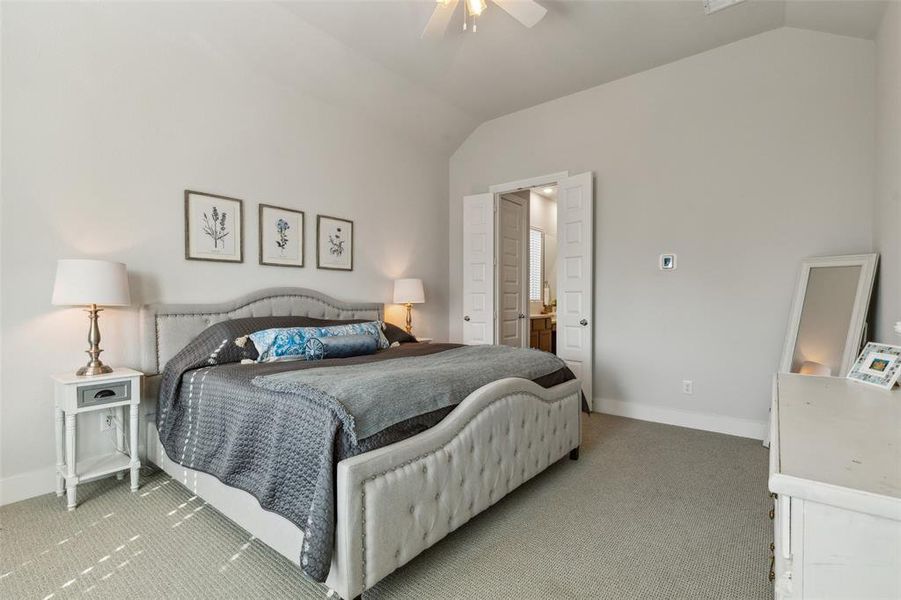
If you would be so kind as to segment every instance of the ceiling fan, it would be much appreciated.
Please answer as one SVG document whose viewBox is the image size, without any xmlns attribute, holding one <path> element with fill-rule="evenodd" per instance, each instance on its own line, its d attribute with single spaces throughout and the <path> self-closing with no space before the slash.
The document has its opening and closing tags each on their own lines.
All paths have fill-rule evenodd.
<svg viewBox="0 0 901 600">
<path fill-rule="evenodd" d="M 491 0 L 498 6 L 528 28 L 532 27 L 542 19 L 548 11 L 534 0 Z M 443 36 L 460 0 L 437 0 L 437 5 L 426 26 L 422 33 L 422 39 L 436 39 Z M 473 32 L 477 29 L 476 20 L 487 7 L 486 0 L 463 0 L 465 9 L 463 27 L 465 31 L 470 25 Z"/>
</svg>

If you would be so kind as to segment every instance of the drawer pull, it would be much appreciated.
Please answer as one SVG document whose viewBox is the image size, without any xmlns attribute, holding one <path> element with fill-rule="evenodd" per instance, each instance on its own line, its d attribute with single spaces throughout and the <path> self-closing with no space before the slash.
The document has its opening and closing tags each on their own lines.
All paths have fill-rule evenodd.
<svg viewBox="0 0 901 600">
<path fill-rule="evenodd" d="M 95 393 L 93 397 L 96 399 L 109 397 L 117 395 L 115 391 L 110 389 L 104 389 Z"/>
</svg>

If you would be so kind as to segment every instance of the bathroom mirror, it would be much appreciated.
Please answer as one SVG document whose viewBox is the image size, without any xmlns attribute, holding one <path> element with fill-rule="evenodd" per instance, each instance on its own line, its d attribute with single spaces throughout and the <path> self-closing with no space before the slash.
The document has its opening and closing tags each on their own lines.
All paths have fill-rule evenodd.
<svg viewBox="0 0 901 600">
<path fill-rule="evenodd" d="M 878 258 L 877 254 L 856 255 L 813 258 L 804 260 L 794 298 L 779 372 L 844 377 L 858 355 L 862 342 Z"/>
</svg>

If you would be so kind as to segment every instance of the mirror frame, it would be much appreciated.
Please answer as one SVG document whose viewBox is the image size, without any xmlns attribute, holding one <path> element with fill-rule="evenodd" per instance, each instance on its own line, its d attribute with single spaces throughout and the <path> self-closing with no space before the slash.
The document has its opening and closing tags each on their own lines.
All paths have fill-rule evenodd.
<svg viewBox="0 0 901 600">
<path fill-rule="evenodd" d="M 862 344 L 879 255 L 873 253 L 867 254 L 808 258 L 802 261 L 801 270 L 793 300 L 779 371 L 785 373 L 790 372 L 792 362 L 811 269 L 825 267 L 859 266 L 861 269 L 850 323 L 842 356 L 842 362 L 838 377 L 844 377 L 857 357 Z"/>
</svg>

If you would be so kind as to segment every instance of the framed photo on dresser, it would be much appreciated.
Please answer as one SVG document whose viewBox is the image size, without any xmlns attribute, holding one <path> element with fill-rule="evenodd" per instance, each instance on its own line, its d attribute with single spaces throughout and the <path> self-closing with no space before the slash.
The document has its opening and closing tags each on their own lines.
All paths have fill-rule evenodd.
<svg viewBox="0 0 901 600">
<path fill-rule="evenodd" d="M 284 208 L 263 204 L 259 204 L 259 263 L 263 265 L 297 267 L 304 267 L 304 232 L 305 216 L 303 211 Z"/>
<path fill-rule="evenodd" d="M 353 222 L 349 220 L 322 215 L 317 215 L 317 268 L 321 269 L 342 270 L 353 270 L 353 255 L 354 249 Z"/>
<path fill-rule="evenodd" d="M 901 346 L 895 346 L 870 342 L 865 347 L 852 367 L 847 377 L 853 380 L 890 390 L 898 380 L 901 373 Z"/>
<path fill-rule="evenodd" d="M 184 190 L 185 208 L 185 259 L 243 263 L 243 201 L 239 199 L 193 191 Z"/>
</svg>

